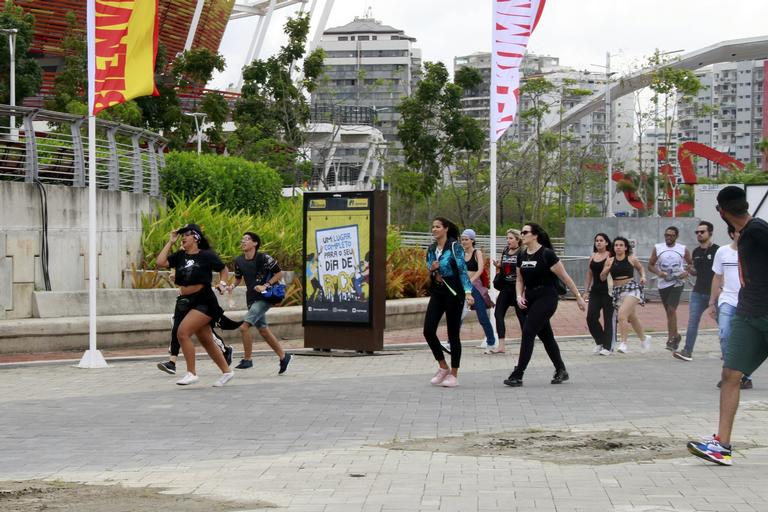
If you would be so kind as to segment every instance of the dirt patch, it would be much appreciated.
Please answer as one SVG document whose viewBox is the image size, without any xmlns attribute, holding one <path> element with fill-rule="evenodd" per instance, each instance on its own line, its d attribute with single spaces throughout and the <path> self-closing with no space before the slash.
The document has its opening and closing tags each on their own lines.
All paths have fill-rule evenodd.
<svg viewBox="0 0 768 512">
<path fill-rule="evenodd" d="M 117 485 L 88 485 L 56 481 L 28 480 L 30 481 L 0 481 L 0 510 L 7 512 L 65 511 L 70 512 L 129 512 L 155 510 L 166 512 L 230 512 L 263 508 L 275 508 L 274 504 L 263 502 L 245 502 L 220 501 L 188 494 L 162 494 L 163 489 L 149 488 L 128 488 Z"/>
<path fill-rule="evenodd" d="M 527 429 L 493 434 L 466 434 L 460 437 L 447 437 L 406 441 L 394 441 L 381 446 L 394 450 L 408 450 L 438 452 L 469 456 L 503 456 L 561 464 L 607 465 L 629 462 L 649 462 L 653 460 L 683 457 L 688 453 L 685 446 L 687 440 L 611 430 L 601 431 L 583 431 Z"/>
</svg>

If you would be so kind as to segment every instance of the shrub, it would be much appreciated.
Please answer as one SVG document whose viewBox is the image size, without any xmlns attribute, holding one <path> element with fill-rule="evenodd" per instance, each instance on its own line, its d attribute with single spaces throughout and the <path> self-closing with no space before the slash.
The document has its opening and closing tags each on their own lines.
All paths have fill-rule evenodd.
<svg viewBox="0 0 768 512">
<path fill-rule="evenodd" d="M 177 198 L 191 199 L 202 195 L 230 210 L 243 210 L 248 213 L 254 214 L 267 211 L 279 201 L 281 192 L 281 179 L 277 172 L 263 164 L 248 161 L 242 158 L 216 155 L 199 155 L 189 152 L 171 152 L 166 157 L 166 167 L 161 171 L 160 180 L 161 193 L 172 203 Z"/>
</svg>

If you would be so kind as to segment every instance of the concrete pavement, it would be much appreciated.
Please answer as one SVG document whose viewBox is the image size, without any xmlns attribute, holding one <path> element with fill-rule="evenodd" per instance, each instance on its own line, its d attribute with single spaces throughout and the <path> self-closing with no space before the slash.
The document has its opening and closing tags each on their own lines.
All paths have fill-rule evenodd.
<svg viewBox="0 0 768 512">
<path fill-rule="evenodd" d="M 379 445 L 396 440 L 458 436 L 470 433 L 498 433 L 534 428 L 592 431 L 615 429 L 663 437 L 684 441 L 715 431 L 720 360 L 716 337 L 710 332 L 701 334 L 692 364 L 673 359 L 658 337 L 651 352 L 599 357 L 591 355 L 591 340 L 568 339 L 561 346 L 572 380 L 560 386 L 549 385 L 552 367 L 539 343 L 522 388 L 508 388 L 501 383 L 516 361 L 517 344 L 510 344 L 507 355 L 486 356 L 466 342 L 458 389 L 444 389 L 428 385 L 436 364 L 426 348 L 391 350 L 375 357 L 297 357 L 286 375 L 278 378 L 275 357 L 257 357 L 254 370 L 240 371 L 226 388 L 210 388 L 217 375 L 212 364 L 203 357 L 198 364 L 201 383 L 188 389 L 174 385 L 175 378 L 159 373 L 150 361 L 121 361 L 104 370 L 80 370 L 65 364 L 0 368 L 0 480 L 36 478 L 168 488 L 170 492 L 269 502 L 287 511 L 625 511 L 768 511 L 768 449 L 739 447 L 768 444 L 768 382 L 758 370 L 754 390 L 744 391 L 734 434 L 734 467 L 712 466 L 682 452 L 680 457 L 610 465 L 571 465 L 517 455 L 477 457 L 429 452 L 388 450 Z"/>
</svg>

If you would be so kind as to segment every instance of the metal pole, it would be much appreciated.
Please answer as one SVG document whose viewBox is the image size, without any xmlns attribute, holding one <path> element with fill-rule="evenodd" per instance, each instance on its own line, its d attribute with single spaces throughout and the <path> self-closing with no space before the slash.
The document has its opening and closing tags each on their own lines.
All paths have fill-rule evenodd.
<svg viewBox="0 0 768 512">
<path fill-rule="evenodd" d="M 612 163 L 613 143 L 613 133 L 612 112 L 610 82 L 610 52 L 606 52 L 606 87 L 605 98 L 606 104 L 605 108 L 607 135 L 608 140 L 607 157 L 607 200 L 606 217 L 610 218 L 613 217 L 613 188 L 612 181 L 613 167 Z"/>
<path fill-rule="evenodd" d="M 496 220 L 497 200 L 497 142 L 491 142 L 490 145 L 490 246 L 489 250 L 491 259 L 496 259 L 496 244 L 497 224 Z M 495 266 L 491 265 L 489 270 L 491 281 L 495 276 Z"/>
<path fill-rule="evenodd" d="M 192 47 L 193 42 L 195 37 L 198 26 L 205 0 L 197 0 L 197 4 L 188 33 L 184 48 L 184 51 L 189 51 Z"/>
<path fill-rule="evenodd" d="M 655 97 L 654 133 L 654 178 L 654 204 L 653 217 L 659 217 L 659 181 L 660 177 L 659 166 L 659 154 L 658 136 L 659 132 L 658 125 L 658 93 Z"/>
<path fill-rule="evenodd" d="M 0 32 L 8 34 L 10 61 L 10 74 L 9 79 L 10 91 L 10 99 L 9 103 L 12 108 L 16 106 L 15 67 L 15 53 L 17 29 L 4 29 Z M 16 129 L 16 118 L 12 109 L 11 115 L 9 117 L 9 134 L 12 141 L 18 141 L 18 132 Z"/>
</svg>

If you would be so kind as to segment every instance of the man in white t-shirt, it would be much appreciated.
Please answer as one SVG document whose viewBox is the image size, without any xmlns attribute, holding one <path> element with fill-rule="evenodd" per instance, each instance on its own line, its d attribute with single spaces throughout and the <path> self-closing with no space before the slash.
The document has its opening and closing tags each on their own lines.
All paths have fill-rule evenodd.
<svg viewBox="0 0 768 512">
<path fill-rule="evenodd" d="M 724 359 L 730 333 L 730 324 L 736 310 L 741 282 L 739 277 L 737 244 L 740 234 L 730 225 L 727 231 L 732 240 L 731 244 L 719 248 L 716 252 L 712 267 L 714 274 L 711 291 L 709 305 L 710 316 L 718 322 L 721 352 Z M 749 389 L 753 387 L 751 376 L 744 375 L 741 382 L 741 389 Z"/>
<path fill-rule="evenodd" d="M 665 310 L 667 322 L 668 338 L 666 344 L 666 348 L 671 351 L 677 351 L 681 340 L 678 330 L 677 317 L 677 311 L 684 285 L 689 275 L 688 270 L 692 264 L 692 258 L 691 253 L 686 246 L 678 243 L 679 229 L 675 226 L 669 226 L 664 233 L 664 242 L 655 245 L 649 259 L 648 271 L 658 276 L 658 287 L 660 298 Z"/>
</svg>

